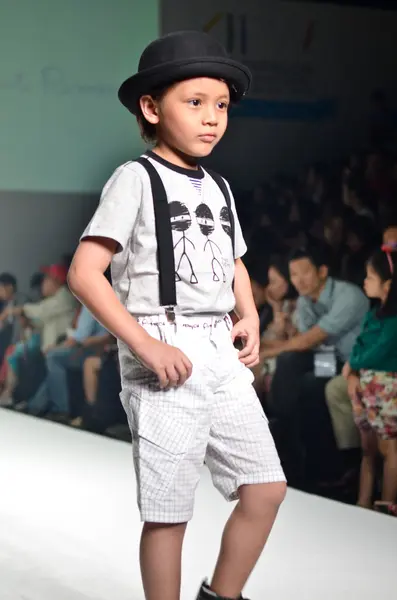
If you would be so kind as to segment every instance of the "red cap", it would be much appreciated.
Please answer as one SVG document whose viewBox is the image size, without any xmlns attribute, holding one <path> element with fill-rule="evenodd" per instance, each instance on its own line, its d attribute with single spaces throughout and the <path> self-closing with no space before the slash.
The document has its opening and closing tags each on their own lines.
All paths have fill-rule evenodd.
<svg viewBox="0 0 397 600">
<path fill-rule="evenodd" d="M 67 278 L 68 270 L 66 266 L 62 264 L 54 264 L 42 268 L 41 271 L 45 274 L 60 282 L 62 284 L 66 284 Z"/>
</svg>

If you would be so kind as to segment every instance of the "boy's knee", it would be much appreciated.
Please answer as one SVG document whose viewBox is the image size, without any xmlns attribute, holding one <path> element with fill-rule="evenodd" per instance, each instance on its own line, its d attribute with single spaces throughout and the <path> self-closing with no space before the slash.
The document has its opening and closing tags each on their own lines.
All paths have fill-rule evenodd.
<svg viewBox="0 0 397 600">
<path fill-rule="evenodd" d="M 185 531 L 187 526 L 187 522 L 175 523 L 166 523 L 148 522 L 144 522 L 143 527 L 142 534 L 147 536 L 151 532 L 163 532 L 166 534 L 167 531 L 173 535 L 178 534 L 183 535 Z"/>
<path fill-rule="evenodd" d="M 259 518 L 268 514 L 270 510 L 278 510 L 285 498 L 287 490 L 287 486 L 286 482 L 277 482 L 273 483 L 245 486 L 240 489 L 240 505 L 250 518 L 255 517 Z"/>
</svg>

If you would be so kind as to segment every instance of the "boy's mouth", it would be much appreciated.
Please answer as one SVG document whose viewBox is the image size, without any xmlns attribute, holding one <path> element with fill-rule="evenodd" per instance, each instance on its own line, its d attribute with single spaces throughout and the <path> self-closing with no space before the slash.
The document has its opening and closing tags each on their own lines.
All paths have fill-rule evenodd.
<svg viewBox="0 0 397 600">
<path fill-rule="evenodd" d="M 216 134 L 212 133 L 207 133 L 209 134 L 203 134 L 198 136 L 200 140 L 206 143 L 212 143 L 216 138 L 217 137 Z"/>
</svg>

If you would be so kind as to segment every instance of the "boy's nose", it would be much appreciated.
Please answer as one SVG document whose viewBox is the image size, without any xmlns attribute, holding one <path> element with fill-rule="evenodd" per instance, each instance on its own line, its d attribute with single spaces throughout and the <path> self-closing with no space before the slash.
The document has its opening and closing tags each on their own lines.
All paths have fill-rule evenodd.
<svg viewBox="0 0 397 600">
<path fill-rule="evenodd" d="M 216 125 L 218 121 L 217 116 L 215 109 L 208 108 L 205 112 L 203 119 L 203 123 L 207 125 Z"/>
</svg>

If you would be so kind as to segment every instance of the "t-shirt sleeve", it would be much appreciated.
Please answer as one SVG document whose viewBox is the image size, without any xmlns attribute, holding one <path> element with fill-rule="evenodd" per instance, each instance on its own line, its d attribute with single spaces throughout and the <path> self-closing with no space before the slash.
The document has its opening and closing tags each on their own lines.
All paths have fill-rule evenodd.
<svg viewBox="0 0 397 600">
<path fill-rule="evenodd" d="M 129 163 L 118 168 L 106 184 L 102 192 L 99 205 L 93 217 L 81 237 L 81 240 L 91 237 L 102 237 L 111 239 L 117 242 L 119 246 L 119 250 L 125 248 L 131 236 L 138 217 L 142 196 L 142 181 L 138 173 L 132 168 Z"/>
<path fill-rule="evenodd" d="M 234 197 L 229 184 L 226 180 L 226 183 L 230 194 L 231 200 L 231 206 L 234 217 L 235 229 L 235 259 L 241 258 L 247 251 L 247 247 L 243 235 L 236 208 L 235 203 Z"/>
</svg>

